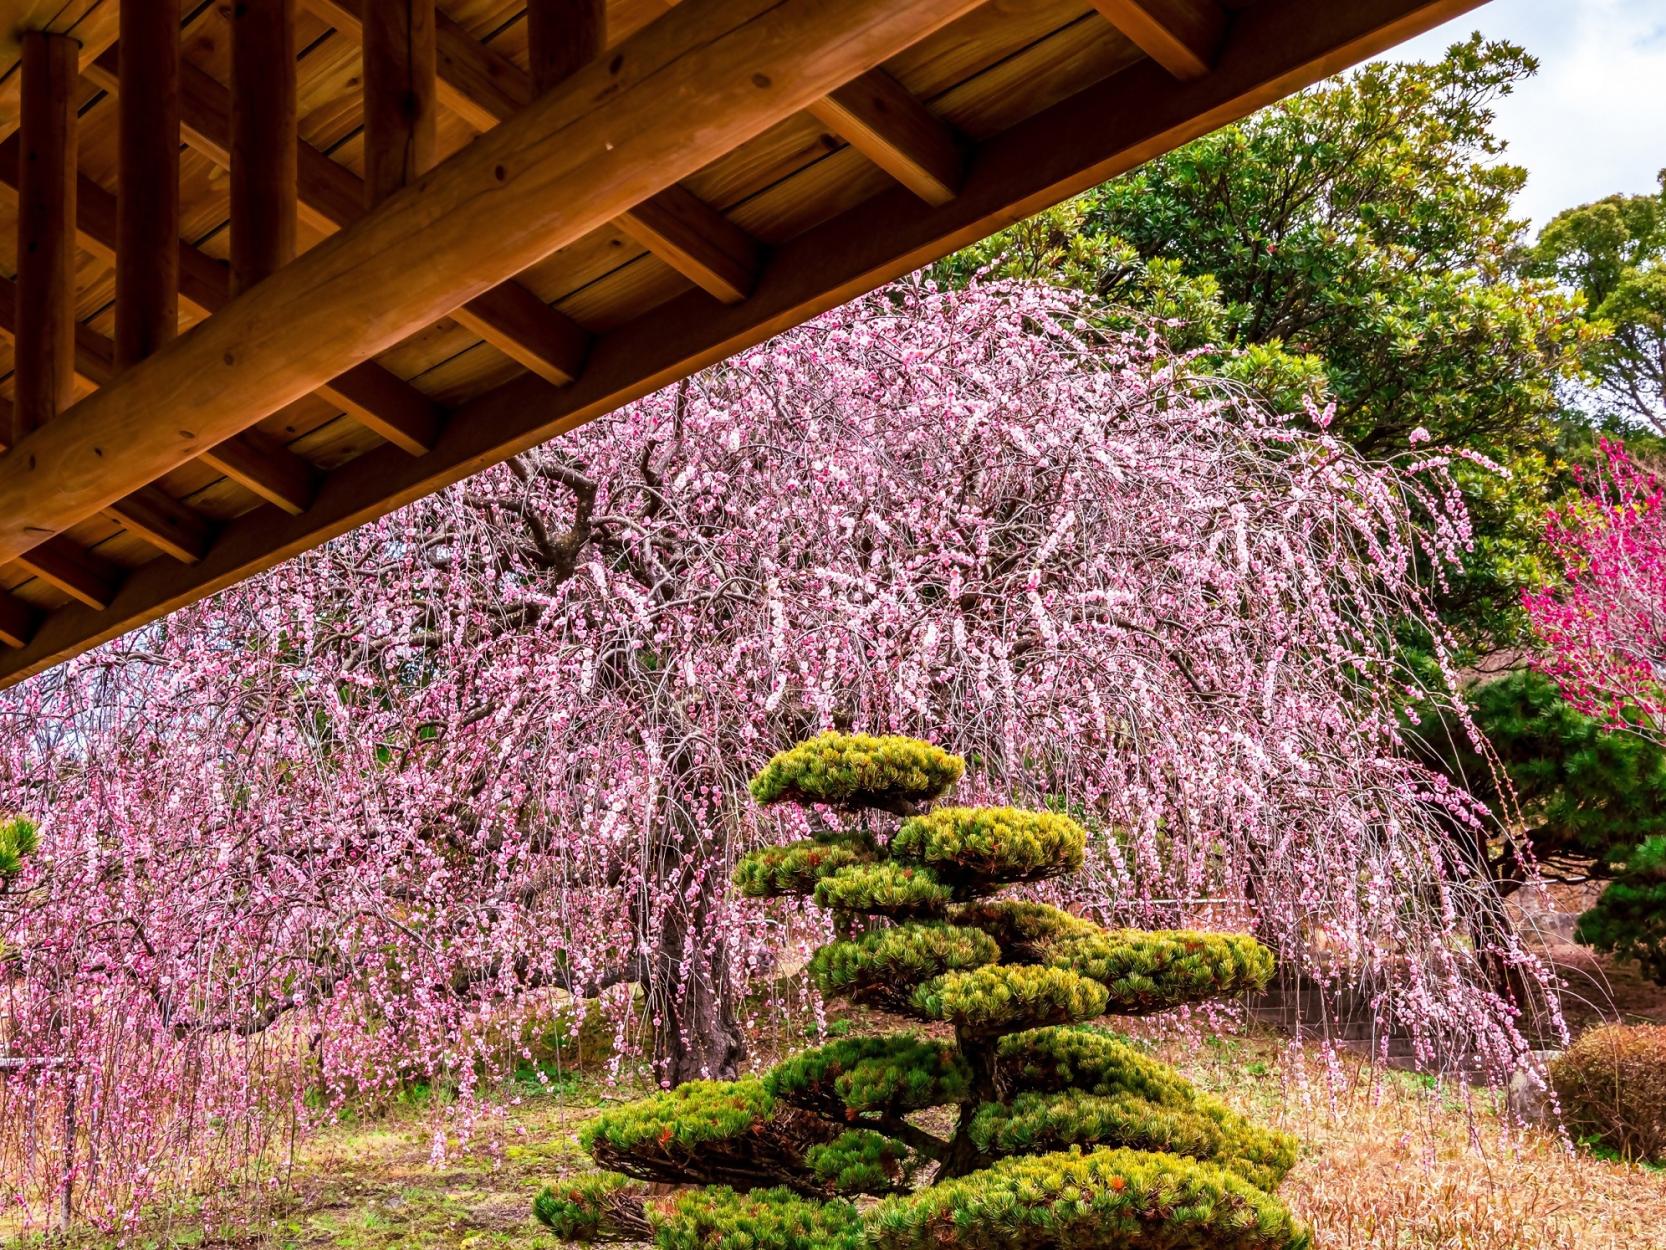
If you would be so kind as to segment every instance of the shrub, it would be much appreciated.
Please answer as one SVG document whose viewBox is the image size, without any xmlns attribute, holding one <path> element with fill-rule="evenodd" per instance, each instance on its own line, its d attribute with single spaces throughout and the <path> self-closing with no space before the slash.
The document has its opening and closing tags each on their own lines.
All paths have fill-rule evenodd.
<svg viewBox="0 0 1666 1250">
<path fill-rule="evenodd" d="M 1550 1065 L 1550 1077 L 1570 1129 L 1628 1158 L 1666 1163 L 1666 1025 L 1605 1025 L 1588 1031 Z"/>
<path fill-rule="evenodd" d="M 569 1240 L 619 1239 L 631 1232 L 662 1250 L 994 1250 L 1297 1250 L 1308 1235 L 1271 1194 L 1295 1160 L 1295 1139 L 1254 1124 L 1190 1085 L 1178 1072 L 1085 1023 L 1108 1009 L 1137 1013 L 1263 984 L 1272 957 L 1249 937 L 1186 932 L 1110 931 L 1052 906 L 979 897 L 1001 885 L 1063 875 L 1080 865 L 1086 833 L 1066 817 L 1004 808 L 946 808 L 909 817 L 885 848 L 864 833 L 753 851 L 737 867 L 736 880 L 747 893 L 809 896 L 838 913 L 842 937 L 815 951 L 809 969 L 822 990 L 953 1026 L 953 1040 L 904 1033 L 837 1040 L 784 1060 L 760 1080 L 698 1081 L 604 1113 L 581 1136 L 596 1163 L 623 1175 L 588 1187 L 551 1188 L 538 1198 L 538 1218 Z M 921 743 L 826 734 L 773 760 L 752 784 L 757 797 L 899 809 L 939 790 L 959 761 Z M 651 1199 L 629 1179 L 712 1186 L 671 1199 Z M 950 1107 L 953 1125 L 943 1136 L 908 1118 L 914 1111 Z M 863 858 L 830 866 L 830 848 L 846 846 Z M 858 1194 L 889 1196 L 864 1211 L 846 1200 Z M 928 1168 L 931 1185 L 907 1192 Z"/>
<path fill-rule="evenodd" d="M 751 794 L 759 803 L 792 802 L 890 810 L 930 801 L 944 793 L 961 778 L 965 761 L 921 740 L 894 736 L 848 735 L 829 731 L 776 755 L 750 783 Z"/>
</svg>

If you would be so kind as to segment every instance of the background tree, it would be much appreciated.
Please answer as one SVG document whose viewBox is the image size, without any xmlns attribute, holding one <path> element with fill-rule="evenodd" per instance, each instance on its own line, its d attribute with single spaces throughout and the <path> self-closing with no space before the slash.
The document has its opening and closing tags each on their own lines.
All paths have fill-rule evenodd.
<svg viewBox="0 0 1666 1250">
<path fill-rule="evenodd" d="M 1394 642 L 1407 619 L 1439 636 L 1427 578 L 1456 564 L 1469 537 L 1460 499 L 1439 458 L 1371 465 L 1307 416 L 1284 417 L 1182 368 L 1155 343 L 1101 333 L 1085 300 L 1036 284 L 940 291 L 905 283 L 821 318 L 693 379 L 0 697 L 0 804 L 42 814 L 41 845 L 0 917 L 20 948 L 0 1001 L 5 1033 L 25 1046 L 63 1025 L 109 1219 L 117 1223 L 191 1162 L 205 1106 L 239 1147 L 279 1149 L 291 1129 L 423 1080 L 456 1089 L 446 1135 L 465 1133 L 556 989 L 603 997 L 626 1045 L 647 1033 L 662 1077 L 725 1073 L 747 1022 L 743 994 L 773 969 L 783 937 L 767 916 L 725 890 L 734 859 L 760 835 L 743 784 L 774 744 L 837 726 L 927 735 L 975 762 L 964 791 L 1057 806 L 1122 838 L 1096 840 L 1068 893 L 1107 924 L 1184 927 L 1190 898 L 1213 897 L 1294 968 L 1344 966 L 1426 1050 L 1509 1071 L 1532 1026 L 1486 984 L 1493 960 L 1538 965 L 1492 922 L 1445 830 L 1467 797 L 1406 755 L 1396 706 L 1418 682 Z M 35 1171 L 0 1181 L 23 1198 L 55 1185 L 62 1152 L 20 1142 Z M 0 1135 L 28 1132 L 19 1101 L 0 1106 Z M 1449 702 L 1452 674 L 1438 671 L 1423 707 Z M 0 1100 L 50 1096 L 9 1080 Z M 1307 939 L 1318 928 L 1330 949 L 1316 962 Z"/>
<path fill-rule="evenodd" d="M 774 757 L 750 785 L 759 802 L 803 804 L 818 827 L 811 838 L 750 852 L 736 872 L 744 893 L 809 898 L 831 911 L 840 937 L 816 950 L 809 967 L 823 992 L 954 1028 L 953 1042 L 903 1032 L 841 1040 L 783 1061 L 761 1079 L 695 1083 L 602 1113 L 581 1137 L 604 1174 L 539 1194 L 534 1211 L 558 1235 L 578 1241 L 653 1240 L 664 1249 L 875 1245 L 888 1250 L 1064 1244 L 1122 1250 L 1296 1250 L 1309 1236 L 1270 1194 L 1296 1160 L 1295 1139 L 1256 1126 L 1109 1033 L 1072 1026 L 1104 1014 L 1137 1015 L 1261 987 L 1272 973 L 1272 954 L 1250 938 L 1188 931 L 1111 931 L 1044 903 L 992 899 L 1003 887 L 1063 877 L 1081 868 L 1088 835 L 1068 816 L 1003 807 L 926 807 L 956 784 L 964 762 L 919 740 L 824 734 Z M 908 1117 L 939 1107 L 954 1108 L 952 1132 L 941 1137 Z M 905 817 L 885 842 L 865 813 L 875 809 Z M 649 1183 L 704 1186 L 668 1199 L 652 1198 Z M 865 1212 L 848 1200 L 860 1194 L 893 1195 Z M 929 1168 L 932 1184 L 913 1190 L 913 1175 Z M 846 819 L 819 826 L 828 812 Z"/>
<path fill-rule="evenodd" d="M 1587 315 L 1607 332 L 1585 350 L 1586 363 L 1596 382 L 1594 401 L 1581 404 L 1666 436 L 1666 172 L 1659 175 L 1661 191 L 1650 195 L 1616 195 L 1560 213 L 1543 231 L 1533 254 L 1537 266 L 1583 299 Z"/>
<path fill-rule="evenodd" d="M 1541 516 L 1558 461 L 1558 388 L 1581 372 L 1583 351 L 1595 339 L 1576 298 L 1530 267 L 1526 226 L 1509 213 L 1526 171 L 1503 161 L 1491 106 L 1538 67 L 1522 48 L 1476 35 L 1433 63 L 1373 63 L 1229 125 L 1085 194 L 1072 204 L 978 246 L 947 268 L 954 277 L 988 266 L 1065 280 L 1159 323 L 1181 348 L 1212 346 L 1201 367 L 1242 381 L 1288 411 L 1319 391 L 1335 400 L 1335 430 L 1366 456 L 1395 455 L 1415 443 L 1434 453 L 1480 454 L 1509 473 L 1460 460 L 1456 467 L 1474 520 L 1477 548 L 1442 596 L 1443 617 L 1469 647 L 1485 652 L 1524 641 L 1518 594 L 1542 579 Z"/>
</svg>

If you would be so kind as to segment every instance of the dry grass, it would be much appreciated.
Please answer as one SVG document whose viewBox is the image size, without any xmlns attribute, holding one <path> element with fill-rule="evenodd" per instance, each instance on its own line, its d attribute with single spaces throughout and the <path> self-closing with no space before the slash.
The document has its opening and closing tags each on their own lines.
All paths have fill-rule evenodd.
<svg viewBox="0 0 1666 1250">
<path fill-rule="evenodd" d="M 1198 1081 L 1256 1117 L 1296 1133 L 1304 1143 L 1303 1157 L 1279 1193 L 1313 1227 L 1318 1250 L 1666 1250 L 1666 1172 L 1593 1157 L 1568 1148 L 1554 1133 L 1511 1130 L 1502 1122 L 1491 1094 L 1436 1088 L 1410 1074 L 1374 1071 L 1352 1055 L 1328 1071 L 1317 1055 L 1298 1056 L 1270 1038 L 1223 1038 L 1199 1047 L 1160 1046 Z"/>
<path fill-rule="evenodd" d="M 1351 1056 L 1329 1070 L 1315 1054 L 1297 1055 L 1270 1035 L 1151 1042 L 1155 1050 L 1247 1113 L 1295 1132 L 1305 1143 L 1303 1158 L 1280 1192 L 1314 1229 L 1320 1250 L 1666 1250 L 1666 1172 L 1592 1158 L 1539 1131 L 1507 1134 L 1488 1096 L 1433 1088 L 1415 1076 L 1373 1071 Z M 247 1250 L 550 1250 L 557 1245 L 532 1222 L 529 1201 L 541 1183 L 586 1166 L 574 1140 L 578 1126 L 599 1107 L 628 1094 L 585 1079 L 566 1082 L 558 1095 L 539 1095 L 523 1084 L 521 1102 L 474 1148 L 437 1167 L 428 1162 L 437 1119 L 433 1107 L 404 1107 L 371 1124 L 339 1126 L 305 1145 L 286 1191 L 235 1195 L 243 1228 L 205 1237 L 199 1208 L 177 1212 L 127 1243 L 152 1250 L 189 1246 Z M 856 1032 L 890 1024 L 867 1016 L 851 1022 Z M 99 1239 L 75 1241 L 74 1250 L 111 1244 Z"/>
</svg>

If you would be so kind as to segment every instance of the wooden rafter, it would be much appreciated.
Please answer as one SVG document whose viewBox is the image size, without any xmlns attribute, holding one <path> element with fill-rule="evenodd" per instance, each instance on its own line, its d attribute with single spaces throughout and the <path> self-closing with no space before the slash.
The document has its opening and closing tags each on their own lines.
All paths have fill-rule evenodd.
<svg viewBox="0 0 1666 1250">
<path fill-rule="evenodd" d="M 717 308 L 699 291 L 662 303 L 598 337 L 580 379 L 562 390 L 527 374 L 456 407 L 429 453 L 413 457 L 385 445 L 323 475 L 311 505 L 298 515 L 249 514 L 226 523 L 196 566 L 156 560 L 127 575 L 108 611 L 70 604 L 18 629 L 33 632 L 22 649 L 0 656 L 0 681 L 9 681 L 242 577 L 616 407 L 833 305 L 1472 7 L 1474 0 L 1359 0 L 1335 7 L 1303 0 L 1258 0 L 1239 11 L 1211 73 L 1181 84 L 1156 61 L 1137 62 L 986 138 L 970 152 L 958 195 L 937 206 L 900 187 L 870 196 L 779 244 L 747 300 Z M 329 277 L 371 229 L 393 249 L 417 204 L 425 205 L 424 226 L 441 238 L 428 255 L 475 238 L 454 215 L 465 200 L 434 202 L 408 187 L 372 215 L 234 302 L 201 328 L 36 433 L 0 463 L 0 562 L 30 541 L 19 521 L 60 532 L 100 498 L 76 471 L 94 439 L 120 447 L 146 474 L 186 452 L 158 446 L 152 427 L 127 429 L 115 415 L 143 411 L 164 365 L 171 383 L 213 365 L 231 330 L 277 323 L 262 291 L 286 287 L 278 308 L 323 305 L 359 318 L 390 304 L 380 289 L 358 304 Z M 542 224 L 544 245 L 606 219 L 613 206 L 582 193 L 597 160 L 581 106 L 614 84 L 594 64 L 425 179 L 422 191 L 445 185 L 448 168 L 464 167 L 503 185 L 485 194 L 518 197 L 532 168 L 548 170 L 540 188 L 561 212 Z M 213 381 L 277 391 L 262 402 L 282 403 L 306 385 L 257 350 Z M 671 181 L 705 152 L 662 157 L 658 136 L 620 157 L 615 176 L 639 177 L 638 159 Z M 741 68 L 769 76 L 781 63 L 729 62 L 713 93 L 737 108 L 750 98 Z M 687 47 L 690 13 L 720 6 L 687 0 L 659 28 Z M 45 501 L 31 488 L 37 471 L 71 484 L 70 498 Z M 654 117 L 626 108 L 615 120 L 632 139 L 655 131 Z M 678 58 L 664 47 L 633 64 L 633 71 L 669 70 Z M 179 411 L 196 411 L 206 396 L 186 382 Z M 439 297 L 418 290 L 413 320 L 433 311 Z M 628 71 L 610 102 L 630 101 L 637 82 Z M 502 256 L 511 242 L 491 239 L 492 269 L 515 262 Z M 309 371 L 329 366 L 313 346 L 301 345 Z M 372 256 L 356 275 L 392 281 Z M 869 70 L 885 56 L 871 48 L 853 59 Z M 716 36 L 700 45 L 708 52 L 735 46 Z M 558 125 L 561 140 L 546 147 L 539 134 Z M 872 11 L 853 4 L 839 12 L 842 38 L 850 11 Z M 707 134 L 705 117 L 683 128 Z M 819 13 L 788 29 L 814 28 Z M 733 145 L 739 128 L 713 143 Z M 509 230 L 526 224 L 511 210 Z"/>
<path fill-rule="evenodd" d="M 810 113 L 927 202 L 939 205 L 954 197 L 963 174 L 964 157 L 958 136 L 882 70 L 874 70 L 811 105 Z"/>
<path fill-rule="evenodd" d="M 1094 6 L 1143 51 L 1179 79 L 1192 79 L 1208 74 L 1223 43 L 1229 18 L 1220 0 L 1093 0 Z"/>
</svg>

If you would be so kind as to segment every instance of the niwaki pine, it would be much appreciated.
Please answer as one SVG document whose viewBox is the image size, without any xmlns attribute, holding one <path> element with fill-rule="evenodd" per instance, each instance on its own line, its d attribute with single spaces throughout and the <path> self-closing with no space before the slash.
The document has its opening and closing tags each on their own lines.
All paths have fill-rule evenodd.
<svg viewBox="0 0 1666 1250">
<path fill-rule="evenodd" d="M 1309 1235 L 1271 1193 L 1296 1159 L 1291 1136 L 1257 1126 L 1110 1032 L 1086 1023 L 1106 1014 L 1138 1015 L 1262 986 L 1273 970 L 1270 952 L 1248 936 L 1182 931 L 1112 931 L 1045 904 L 994 897 L 1006 886 L 1068 875 L 1081 867 L 1087 834 L 1072 818 L 1051 812 L 931 805 L 959 781 L 963 760 L 916 739 L 825 733 L 776 756 L 751 784 L 759 802 L 794 802 L 852 818 L 805 841 L 753 851 L 740 862 L 735 881 L 750 897 L 807 896 L 833 912 L 839 937 L 816 951 L 809 970 L 823 992 L 954 1030 L 951 1038 L 912 1031 L 839 1039 L 787 1059 L 760 1078 L 691 1082 L 597 1116 L 581 1140 L 603 1173 L 545 1189 L 533 1204 L 539 1220 L 567 1241 L 651 1241 L 661 1250 L 938 1250 L 942 1247 L 1099 1250 L 1298 1250 Z M 901 818 L 886 840 L 869 823 L 873 810 Z"/>
</svg>

